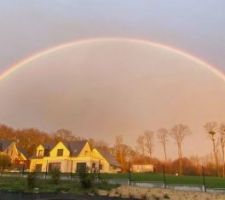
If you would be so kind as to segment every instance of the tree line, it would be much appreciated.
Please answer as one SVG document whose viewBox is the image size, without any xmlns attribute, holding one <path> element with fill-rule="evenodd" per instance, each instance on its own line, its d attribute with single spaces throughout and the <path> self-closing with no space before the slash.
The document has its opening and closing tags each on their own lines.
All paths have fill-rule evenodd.
<svg viewBox="0 0 225 200">
<path fill-rule="evenodd" d="M 60 129 L 51 134 L 34 128 L 20 129 L 15 129 L 4 124 L 0 124 L 0 139 L 7 139 L 16 141 L 19 148 L 26 150 L 28 156 L 32 156 L 34 154 L 36 146 L 39 144 L 53 144 L 59 141 L 65 141 L 63 142 L 87 139 L 91 145 L 108 150 L 113 154 L 120 163 L 123 171 L 127 171 L 130 170 L 130 165 L 135 164 L 153 164 L 155 172 L 161 172 L 164 167 L 167 173 L 176 173 L 180 175 L 184 174 L 191 175 L 200 175 L 202 172 L 202 165 L 204 165 L 205 173 L 209 175 L 225 176 L 225 124 L 219 124 L 216 122 L 208 122 L 204 125 L 205 131 L 212 143 L 212 150 L 210 150 L 208 155 L 200 157 L 195 155 L 188 158 L 184 156 L 183 149 L 184 141 L 186 137 L 190 136 L 192 132 L 188 126 L 184 124 L 175 124 L 171 129 L 161 128 L 155 131 L 147 130 L 144 133 L 137 136 L 135 147 L 127 144 L 124 140 L 123 135 L 117 135 L 113 146 L 109 146 L 103 141 L 98 141 L 92 138 L 83 138 L 73 134 L 72 132 L 66 129 Z M 168 159 L 167 151 L 169 140 L 172 140 L 176 146 L 177 152 L 177 158 L 173 160 Z M 160 160 L 154 156 L 154 146 L 156 143 L 161 145 L 164 159 Z"/>
</svg>

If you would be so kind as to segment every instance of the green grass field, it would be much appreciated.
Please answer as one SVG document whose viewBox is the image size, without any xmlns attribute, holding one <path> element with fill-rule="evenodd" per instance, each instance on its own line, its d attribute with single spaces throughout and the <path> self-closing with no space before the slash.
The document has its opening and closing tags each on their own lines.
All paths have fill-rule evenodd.
<svg viewBox="0 0 225 200">
<path fill-rule="evenodd" d="M 85 192 L 80 186 L 78 182 L 73 179 L 70 179 L 70 177 L 67 173 L 68 180 L 61 180 L 57 185 L 52 183 L 51 180 L 38 179 L 36 184 L 40 192 L 55 192 L 64 191 L 72 193 L 81 194 Z M 29 191 L 27 184 L 27 179 L 24 177 L 16 177 L 0 176 L 0 190 L 24 191 Z M 203 185 L 203 180 L 201 176 L 182 176 L 166 175 L 166 184 L 169 185 L 175 184 L 182 185 L 188 185 L 199 186 Z M 163 175 L 156 173 L 131 173 L 131 181 L 142 181 L 159 182 L 163 183 Z M 212 177 L 206 176 L 205 179 L 207 188 L 225 188 L 225 178 L 217 177 Z M 115 179 L 121 179 L 128 180 L 129 174 L 127 173 L 120 173 L 118 174 L 100 174 L 100 179 L 104 180 Z M 112 187 L 116 187 L 116 185 L 107 184 L 104 182 L 101 184 L 95 184 L 94 189 L 98 188 L 105 189 L 111 189 Z"/>
<path fill-rule="evenodd" d="M 78 182 L 73 180 L 60 180 L 58 184 L 53 183 L 49 178 L 48 180 L 42 179 L 38 179 L 34 182 L 36 182 L 35 187 L 39 189 L 39 192 L 65 192 L 77 194 L 84 194 L 88 192 L 95 192 L 97 188 L 98 189 L 110 190 L 111 189 L 118 186 L 119 185 L 115 185 L 103 183 L 94 184 L 90 189 L 86 189 L 82 188 Z M 27 179 L 24 177 L 16 177 L 0 176 L 0 190 L 7 191 L 28 192 L 32 192 L 35 190 L 33 189 L 29 189 L 27 182 Z"/>
<path fill-rule="evenodd" d="M 166 175 L 166 183 L 169 184 L 191 185 L 203 185 L 203 180 L 202 176 L 180 176 L 170 175 Z M 131 180 L 134 181 L 146 181 L 159 182 L 163 182 L 163 174 L 153 173 L 132 173 L 131 176 Z M 206 187 L 211 188 L 225 188 L 225 178 L 217 177 L 213 177 L 207 176 L 205 177 Z M 129 175 L 126 173 L 122 173 L 120 174 L 101 174 L 101 177 L 104 179 L 128 179 Z"/>
</svg>

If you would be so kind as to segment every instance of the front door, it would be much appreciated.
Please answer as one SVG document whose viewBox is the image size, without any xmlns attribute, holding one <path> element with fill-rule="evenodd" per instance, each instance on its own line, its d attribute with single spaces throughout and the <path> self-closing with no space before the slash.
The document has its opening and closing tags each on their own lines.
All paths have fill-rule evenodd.
<svg viewBox="0 0 225 200">
<path fill-rule="evenodd" d="M 80 172 L 86 172 L 87 166 L 85 162 L 79 162 L 81 163 L 77 163 L 76 171 L 79 173 Z"/>
<path fill-rule="evenodd" d="M 41 172 L 42 170 L 42 164 L 36 164 L 35 169 L 36 172 Z"/>
<path fill-rule="evenodd" d="M 50 171 L 54 169 L 59 169 L 60 171 L 61 167 L 61 163 L 59 162 L 55 162 L 53 163 L 49 163 L 49 169 L 48 167 L 49 171 Z"/>
</svg>

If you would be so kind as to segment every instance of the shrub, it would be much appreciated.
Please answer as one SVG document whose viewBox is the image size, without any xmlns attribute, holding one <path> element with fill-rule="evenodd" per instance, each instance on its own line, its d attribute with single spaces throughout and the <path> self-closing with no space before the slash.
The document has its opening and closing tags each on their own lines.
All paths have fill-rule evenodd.
<svg viewBox="0 0 225 200">
<path fill-rule="evenodd" d="M 11 163 L 11 159 L 10 158 L 7 154 L 3 153 L 0 153 L 0 172 L 3 172 L 4 170 L 5 169 L 9 167 L 10 167 Z"/>
<path fill-rule="evenodd" d="M 92 187 L 93 186 L 94 178 L 95 180 L 94 175 L 93 173 L 88 173 L 88 170 L 84 169 L 86 170 L 82 170 L 78 172 L 80 184 L 81 184 L 81 187 L 87 189 Z"/>
<path fill-rule="evenodd" d="M 167 194 L 165 194 L 163 195 L 164 199 L 170 199 L 169 195 Z"/>
<path fill-rule="evenodd" d="M 36 186 L 37 174 L 34 172 L 32 172 L 28 174 L 27 179 L 27 184 L 28 188 L 32 189 L 33 188 Z"/>
<path fill-rule="evenodd" d="M 51 179 L 54 184 L 58 184 L 60 180 L 60 177 L 61 173 L 59 168 L 53 168 L 50 172 Z"/>
</svg>

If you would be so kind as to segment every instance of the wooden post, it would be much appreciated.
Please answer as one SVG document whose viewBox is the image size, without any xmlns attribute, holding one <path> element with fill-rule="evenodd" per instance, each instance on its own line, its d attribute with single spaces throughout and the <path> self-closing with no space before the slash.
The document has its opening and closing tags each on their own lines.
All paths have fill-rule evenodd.
<svg viewBox="0 0 225 200">
<path fill-rule="evenodd" d="M 72 180 L 73 172 L 73 160 L 71 160 L 71 178 Z"/>
<path fill-rule="evenodd" d="M 45 179 L 46 179 L 48 172 L 48 161 L 47 159 L 46 166 L 45 175 Z"/>
<path fill-rule="evenodd" d="M 25 163 L 23 163 L 22 170 L 22 177 L 24 175 L 25 167 Z"/>
<path fill-rule="evenodd" d="M 128 185 L 131 185 L 131 165 L 129 160 L 129 164 L 128 168 L 129 166 L 128 177 Z"/>
<path fill-rule="evenodd" d="M 98 174 L 98 181 L 100 181 L 100 172 L 101 168 L 100 170 L 101 162 L 101 160 L 99 160 L 99 164 L 98 169 L 99 167 Z"/>
<path fill-rule="evenodd" d="M 166 176 L 165 169 L 165 165 L 163 163 L 163 178 L 164 188 L 168 187 L 167 186 L 166 183 L 167 185 L 166 180 Z"/>
<path fill-rule="evenodd" d="M 202 174 L 203 188 L 203 189 L 205 193 L 207 189 L 206 188 L 205 174 L 205 173 L 203 165 L 202 168 Z"/>
</svg>

